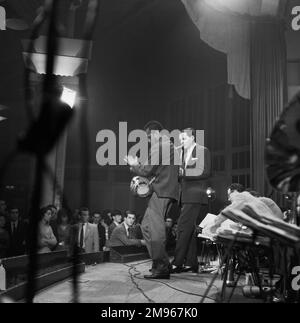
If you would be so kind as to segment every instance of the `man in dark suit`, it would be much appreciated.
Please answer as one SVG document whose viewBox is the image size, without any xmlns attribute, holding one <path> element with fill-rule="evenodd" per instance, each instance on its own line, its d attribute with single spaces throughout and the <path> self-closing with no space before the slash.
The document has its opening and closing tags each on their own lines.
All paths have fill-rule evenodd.
<svg viewBox="0 0 300 323">
<path fill-rule="evenodd" d="M 99 241 L 99 250 L 102 251 L 103 251 L 103 248 L 106 244 L 106 229 L 104 225 L 103 224 L 103 220 L 101 215 L 100 212 L 94 212 L 93 217 L 93 221 L 92 223 L 96 225 L 98 229 Z"/>
<path fill-rule="evenodd" d="M 112 233 L 111 237 L 108 244 L 110 247 L 123 246 L 141 246 L 146 244 L 144 239 L 138 239 L 135 235 L 135 230 L 134 232 L 133 227 L 135 220 L 135 215 L 132 213 L 125 213 L 124 222 L 115 228 Z"/>
<path fill-rule="evenodd" d="M 181 210 L 178 222 L 178 233 L 175 251 L 175 256 L 171 272 L 194 271 L 198 271 L 197 250 L 197 239 L 195 234 L 195 230 L 197 219 L 201 221 L 205 217 L 207 201 L 206 189 L 207 187 L 205 179 L 210 176 L 211 168 L 210 154 L 208 149 L 195 142 L 196 136 L 196 131 L 191 128 L 187 128 L 180 134 L 180 140 L 183 146 L 183 150 L 181 154 L 182 165 L 180 168 L 179 178 L 180 186 L 180 199 Z"/>
<path fill-rule="evenodd" d="M 8 251 L 8 256 L 11 257 L 17 256 L 25 254 L 26 246 L 26 239 L 27 225 L 20 219 L 19 210 L 17 207 L 11 207 L 9 211 L 9 220 L 6 227 L 10 237 L 10 245 Z"/>
<path fill-rule="evenodd" d="M 144 128 L 147 134 L 150 144 L 149 155 L 148 159 L 142 163 L 139 162 L 137 157 L 128 156 L 124 159 L 131 167 L 131 171 L 138 175 L 146 177 L 150 179 L 155 178 L 152 183 L 153 191 L 141 225 L 143 234 L 149 254 L 152 259 L 152 271 L 151 275 L 145 275 L 144 278 L 149 279 L 170 279 L 170 269 L 169 258 L 166 252 L 166 239 L 165 222 L 164 220 L 167 216 L 172 202 L 178 200 L 178 167 L 174 161 L 174 147 L 169 137 L 162 134 L 163 127 L 158 121 L 150 121 Z M 161 152 L 168 152 L 167 154 Z"/>
<path fill-rule="evenodd" d="M 117 226 L 122 222 L 122 212 L 119 210 L 116 209 L 112 211 L 111 214 L 113 222 L 109 225 L 108 230 L 108 237 L 110 238 L 112 233 Z"/>
</svg>

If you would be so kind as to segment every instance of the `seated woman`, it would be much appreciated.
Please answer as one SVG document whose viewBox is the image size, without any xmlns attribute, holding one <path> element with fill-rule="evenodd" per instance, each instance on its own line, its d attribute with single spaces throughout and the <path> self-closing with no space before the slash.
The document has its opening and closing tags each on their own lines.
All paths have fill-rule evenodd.
<svg viewBox="0 0 300 323">
<path fill-rule="evenodd" d="M 56 249 L 57 250 L 68 250 L 70 245 L 71 233 L 71 218 L 69 213 L 64 209 L 60 209 L 58 212 L 57 219 L 57 223 L 58 245 Z"/>
<path fill-rule="evenodd" d="M 52 249 L 56 246 L 57 242 L 57 240 L 54 235 L 52 229 L 50 225 L 50 221 L 52 213 L 52 211 L 50 207 L 46 207 L 41 209 L 39 226 L 38 241 L 38 252 L 40 253 L 44 253 L 51 252 Z"/>
</svg>

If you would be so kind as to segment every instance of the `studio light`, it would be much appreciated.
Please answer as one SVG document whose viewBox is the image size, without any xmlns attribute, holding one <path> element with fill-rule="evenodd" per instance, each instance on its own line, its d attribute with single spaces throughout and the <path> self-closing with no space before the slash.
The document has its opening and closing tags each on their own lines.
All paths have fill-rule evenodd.
<svg viewBox="0 0 300 323">
<path fill-rule="evenodd" d="M 216 192 L 215 191 L 213 188 L 209 187 L 208 187 L 206 191 L 207 197 L 209 198 L 213 198 L 214 197 Z"/>
<path fill-rule="evenodd" d="M 68 88 L 64 86 L 63 89 L 61 97 L 61 101 L 67 104 L 72 108 L 74 107 L 76 98 L 77 92 Z"/>
</svg>

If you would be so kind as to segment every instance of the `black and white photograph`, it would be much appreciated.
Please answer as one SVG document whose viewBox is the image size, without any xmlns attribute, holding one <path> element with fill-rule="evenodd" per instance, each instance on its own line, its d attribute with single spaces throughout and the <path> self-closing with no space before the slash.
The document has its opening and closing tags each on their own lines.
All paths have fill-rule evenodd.
<svg viewBox="0 0 300 323">
<path fill-rule="evenodd" d="M 207 303 L 246 303 L 257 304 L 300 303 L 300 0 L 0 0 L 0 303 L 71 303 L 94 304 L 88 315 L 98 319 L 181 319 L 202 320 Z M 210 316 L 217 311 L 209 307 Z"/>
</svg>

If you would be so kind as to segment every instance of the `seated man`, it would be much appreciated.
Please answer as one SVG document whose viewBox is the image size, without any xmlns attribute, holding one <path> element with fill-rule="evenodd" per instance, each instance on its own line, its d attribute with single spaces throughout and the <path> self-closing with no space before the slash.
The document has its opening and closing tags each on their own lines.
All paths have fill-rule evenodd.
<svg viewBox="0 0 300 323">
<path fill-rule="evenodd" d="M 234 183 L 229 186 L 227 193 L 228 193 L 228 200 L 231 204 L 226 207 L 223 211 L 227 209 L 228 208 L 233 208 L 237 205 L 238 205 L 243 201 L 248 202 L 249 195 L 251 197 L 252 197 L 250 193 L 246 192 L 244 192 L 244 187 L 240 184 Z M 204 228 L 202 232 L 203 234 L 208 236 L 212 236 L 216 235 L 216 232 L 223 222 L 227 220 L 225 216 L 220 213 L 211 223 Z M 242 193 L 246 193 L 247 194 L 242 194 Z"/>
<path fill-rule="evenodd" d="M 132 233 L 132 228 L 135 221 L 135 215 L 132 213 L 125 213 L 125 215 L 124 222 L 115 228 L 113 231 L 109 241 L 108 244 L 109 247 L 126 246 L 140 246 L 145 245 L 145 240 L 141 239 L 136 239 L 133 232 Z"/>
<path fill-rule="evenodd" d="M 224 209 L 221 214 L 218 215 L 214 222 L 203 230 L 204 234 L 213 236 L 218 234 L 218 230 L 226 220 L 224 228 L 230 226 L 229 222 L 233 223 L 233 221 L 228 219 L 224 214 L 228 213 L 234 214 L 234 211 L 237 210 L 244 211 L 246 205 L 250 205 L 253 207 L 255 206 L 265 210 L 266 217 L 268 216 L 273 217 L 279 219 L 283 219 L 283 215 L 280 209 L 274 201 L 269 198 L 263 197 L 259 197 L 258 193 L 254 191 L 243 191 L 243 187 L 239 184 L 231 184 L 228 190 L 228 200 L 232 203 Z"/>
<path fill-rule="evenodd" d="M 112 233 L 117 226 L 122 222 L 122 212 L 119 210 L 113 210 L 111 214 L 113 222 L 109 225 L 108 230 L 108 237 L 110 238 L 112 234 Z"/>
</svg>

